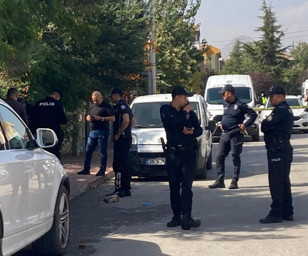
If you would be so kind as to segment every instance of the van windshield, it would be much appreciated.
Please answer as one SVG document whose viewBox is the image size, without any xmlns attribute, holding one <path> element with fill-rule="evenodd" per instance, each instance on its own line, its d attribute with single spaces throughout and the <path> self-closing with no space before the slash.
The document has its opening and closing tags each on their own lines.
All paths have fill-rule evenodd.
<svg viewBox="0 0 308 256">
<path fill-rule="evenodd" d="M 133 116 L 135 117 L 136 123 L 136 128 L 159 128 L 163 127 L 163 125 L 160 116 L 160 108 L 162 105 L 169 104 L 168 102 L 148 102 L 144 103 L 137 103 L 133 104 L 132 109 Z M 197 115 L 199 122 L 200 120 L 200 114 L 199 116 L 200 111 L 197 102 L 191 102 L 192 107 L 193 107 L 195 112 Z"/>
<path fill-rule="evenodd" d="M 207 90 L 207 96 L 206 100 L 208 104 L 222 104 L 224 100 L 223 99 L 221 95 L 217 92 L 223 88 L 221 87 L 215 87 Z M 235 93 L 237 97 L 241 102 L 246 103 L 250 103 L 252 100 L 252 95 L 251 88 L 247 87 L 236 87 L 235 89 Z"/>
</svg>

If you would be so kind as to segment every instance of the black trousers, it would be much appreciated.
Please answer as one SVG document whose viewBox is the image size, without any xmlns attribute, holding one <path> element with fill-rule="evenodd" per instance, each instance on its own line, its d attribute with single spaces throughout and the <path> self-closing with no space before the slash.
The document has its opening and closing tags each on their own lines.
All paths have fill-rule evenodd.
<svg viewBox="0 0 308 256">
<path fill-rule="evenodd" d="M 131 176 L 128 167 L 128 156 L 132 141 L 132 137 L 130 136 L 125 136 L 121 135 L 118 140 L 114 140 L 114 154 L 113 165 L 113 169 L 115 173 L 115 176 L 117 176 L 117 173 L 121 173 L 121 179 L 120 190 L 131 190 L 130 181 Z M 117 184 L 115 184 L 116 186 L 117 188 Z"/>
<path fill-rule="evenodd" d="M 236 132 L 232 134 L 230 134 L 222 132 L 219 142 L 216 160 L 216 167 L 218 180 L 222 182 L 224 181 L 225 173 L 225 159 L 228 155 L 231 150 L 232 155 L 234 170 L 233 181 L 234 181 L 238 182 L 241 168 L 241 162 L 240 155 L 242 151 L 243 145 L 243 134 L 239 132 Z"/>
<path fill-rule="evenodd" d="M 196 155 L 195 150 L 191 149 L 187 150 L 184 149 L 180 150 L 174 150 L 173 153 L 167 153 L 166 156 L 167 172 L 168 172 L 170 192 L 170 198 L 171 206 L 174 216 L 178 217 L 182 214 L 191 214 L 192 208 L 192 200 L 193 196 L 192 187 L 193 182 L 196 172 Z"/>
<path fill-rule="evenodd" d="M 290 169 L 293 156 L 293 148 L 282 150 L 267 149 L 269 184 L 272 201 L 270 215 L 278 217 L 284 216 L 288 216 L 293 215 L 293 211 L 291 190 L 291 186 L 289 177 L 290 173 Z"/>
</svg>

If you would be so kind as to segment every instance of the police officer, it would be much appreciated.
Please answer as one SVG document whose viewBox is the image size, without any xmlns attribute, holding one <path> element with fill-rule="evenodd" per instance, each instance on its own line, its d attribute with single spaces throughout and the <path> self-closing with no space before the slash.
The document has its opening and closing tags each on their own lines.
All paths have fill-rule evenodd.
<svg viewBox="0 0 308 256">
<path fill-rule="evenodd" d="M 131 196 L 130 174 L 128 168 L 128 154 L 131 146 L 132 140 L 131 130 L 134 125 L 134 120 L 131 109 L 125 101 L 123 97 L 123 93 L 121 89 L 117 88 L 113 88 L 110 94 L 112 100 L 115 104 L 114 108 L 115 120 L 113 123 L 114 147 L 113 169 L 115 173 L 115 189 L 113 193 L 106 195 L 108 196 L 112 195 L 117 194 L 121 197 L 127 196 Z"/>
<path fill-rule="evenodd" d="M 217 188 L 224 188 L 225 186 L 224 182 L 225 170 L 225 159 L 228 155 L 231 149 L 233 159 L 234 173 L 229 189 L 238 189 L 238 183 L 240 172 L 241 166 L 241 162 L 240 155 L 242 151 L 243 143 L 243 138 L 246 127 L 250 126 L 255 121 L 257 117 L 257 113 L 246 104 L 241 102 L 235 95 L 235 91 L 234 87 L 230 84 L 226 84 L 219 92 L 222 96 L 224 100 L 224 112 L 220 126 L 222 133 L 220 138 L 216 160 L 217 180 L 211 185 L 208 187 L 212 189 Z M 246 113 L 250 117 L 244 122 Z"/>
<path fill-rule="evenodd" d="M 184 87 L 175 87 L 172 92 L 172 100 L 171 104 L 162 106 L 160 110 L 161 117 L 166 133 L 167 138 L 166 161 L 167 169 L 169 180 L 171 206 L 173 213 L 173 218 L 167 223 L 167 227 L 175 227 L 181 225 L 183 230 L 188 230 L 192 227 L 198 227 L 202 224 L 200 220 L 194 220 L 191 215 L 192 207 L 192 200 L 193 194 L 192 189 L 192 185 L 196 172 L 196 156 L 197 152 L 196 138 L 202 134 L 202 129 L 193 108 L 189 103 L 187 97 L 192 96 Z"/>
<path fill-rule="evenodd" d="M 58 138 L 58 143 L 54 147 L 46 149 L 48 151 L 52 153 L 61 159 L 61 146 L 63 138 L 61 129 L 61 125 L 67 124 L 67 119 L 60 101 L 62 96 L 58 90 L 52 90 L 48 96 L 44 99 L 37 102 L 35 104 L 33 111 L 34 118 L 30 120 L 34 121 L 32 125 L 36 128 L 49 128 L 53 130 L 56 134 Z"/>
<path fill-rule="evenodd" d="M 23 120 L 27 125 L 28 123 L 27 115 L 25 107 L 22 103 L 18 102 L 18 95 L 19 93 L 17 89 L 15 88 L 9 88 L 9 89 L 7 92 L 7 96 L 5 100 L 16 112 Z"/>
<path fill-rule="evenodd" d="M 114 121 L 114 116 L 112 106 L 104 101 L 102 94 L 98 91 L 94 91 L 92 94 L 92 99 L 93 103 L 90 104 L 88 115 L 87 114 L 86 119 L 90 124 L 90 128 L 91 130 L 88 137 L 87 142 L 85 158 L 84 165 L 84 169 L 76 174 L 81 175 L 89 175 L 91 165 L 92 155 L 97 145 L 99 145 L 101 161 L 99 170 L 96 174 L 96 176 L 103 176 L 105 175 L 107 160 L 107 150 L 109 134 L 109 122 Z"/>
<path fill-rule="evenodd" d="M 271 114 L 261 122 L 261 130 L 264 134 L 264 138 L 267 151 L 268 164 L 269 184 L 272 200 L 271 209 L 268 215 L 259 221 L 262 223 L 280 223 L 282 220 L 293 221 L 293 211 L 291 190 L 291 186 L 289 177 L 291 164 L 293 155 L 293 149 L 290 143 L 290 139 L 293 125 L 293 113 L 289 106 L 285 100 L 285 92 L 283 88 L 279 86 L 273 86 L 270 90 L 268 94 L 270 98 L 269 99 L 274 108 Z"/>
</svg>

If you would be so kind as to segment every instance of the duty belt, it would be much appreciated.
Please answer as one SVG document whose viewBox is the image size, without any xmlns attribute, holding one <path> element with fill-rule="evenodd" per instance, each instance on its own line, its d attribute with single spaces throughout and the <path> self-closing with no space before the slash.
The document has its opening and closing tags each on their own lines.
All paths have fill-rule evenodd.
<svg viewBox="0 0 308 256">
<path fill-rule="evenodd" d="M 235 129 L 231 129 L 229 130 L 225 129 L 224 128 L 223 133 L 228 134 L 232 134 L 240 131 L 240 129 L 238 128 L 233 128 Z"/>
</svg>

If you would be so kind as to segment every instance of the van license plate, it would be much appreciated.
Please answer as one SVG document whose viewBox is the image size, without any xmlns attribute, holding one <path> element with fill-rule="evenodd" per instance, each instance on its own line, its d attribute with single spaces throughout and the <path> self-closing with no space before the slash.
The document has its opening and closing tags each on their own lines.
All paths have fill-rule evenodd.
<svg viewBox="0 0 308 256">
<path fill-rule="evenodd" d="M 155 158 L 151 159 L 147 159 L 146 161 L 146 165 L 165 165 L 165 158 Z"/>
</svg>

